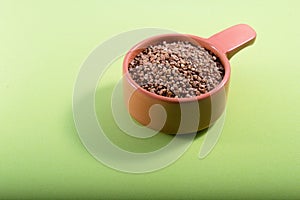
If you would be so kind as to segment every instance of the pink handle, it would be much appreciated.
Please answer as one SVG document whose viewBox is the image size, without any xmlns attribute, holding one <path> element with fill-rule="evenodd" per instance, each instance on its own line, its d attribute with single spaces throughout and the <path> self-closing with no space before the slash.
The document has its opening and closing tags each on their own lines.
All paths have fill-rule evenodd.
<svg viewBox="0 0 300 200">
<path fill-rule="evenodd" d="M 214 45 L 225 54 L 226 54 L 227 58 L 229 59 L 236 53 L 242 49 L 254 43 L 256 36 L 256 32 L 249 26 L 245 24 L 240 24 L 233 26 L 226 29 L 208 38 L 208 41 L 212 43 Z"/>
</svg>

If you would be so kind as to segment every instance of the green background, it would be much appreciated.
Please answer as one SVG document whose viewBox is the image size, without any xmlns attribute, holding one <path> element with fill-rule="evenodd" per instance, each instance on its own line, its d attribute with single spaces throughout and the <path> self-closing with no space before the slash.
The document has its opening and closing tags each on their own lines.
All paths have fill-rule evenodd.
<svg viewBox="0 0 300 200">
<path fill-rule="evenodd" d="M 0 199 L 15 198 L 151 198 L 220 198 L 226 199 L 230 197 L 244 198 L 300 199 L 300 133 L 299 78 L 300 74 L 299 59 L 300 34 L 299 21 L 299 1 L 215 1 L 123 1 L 32 1 L 0 1 Z M 110 169 L 97 161 L 89 154 L 81 143 L 74 125 L 72 113 L 72 94 L 75 81 L 81 65 L 95 47 L 118 33 L 144 27 L 157 27 L 206 37 L 237 23 L 247 23 L 257 31 L 258 37 L 254 45 L 240 52 L 231 59 L 232 69 L 231 87 L 228 102 L 226 122 L 220 140 L 209 156 L 202 160 L 197 158 L 204 136 L 198 137 L 184 155 L 172 165 L 156 172 L 145 174 L 127 174 Z M 102 94 L 109 94 L 113 85 L 121 76 L 121 58 L 113 64 L 100 83 L 96 98 L 98 118 L 104 118 L 105 126 L 110 130 L 112 140 L 118 142 L 119 129 L 115 126 L 110 111 L 108 98 L 101 99 Z M 146 148 L 163 146 L 169 138 L 163 136 L 162 142 L 157 144 L 145 143 Z M 125 148 L 130 149 L 131 145 L 125 145 L 121 142 Z"/>
</svg>

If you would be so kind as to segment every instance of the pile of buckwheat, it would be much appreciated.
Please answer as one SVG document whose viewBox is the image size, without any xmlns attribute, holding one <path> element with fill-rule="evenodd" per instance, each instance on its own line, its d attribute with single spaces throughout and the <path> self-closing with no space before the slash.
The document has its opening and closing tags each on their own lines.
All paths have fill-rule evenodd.
<svg viewBox="0 0 300 200">
<path fill-rule="evenodd" d="M 213 89 L 222 81 L 224 74 L 224 68 L 218 58 L 213 54 L 202 47 L 194 45 L 185 41 L 181 41 L 169 43 L 165 41 L 160 44 L 151 46 L 150 46 L 138 54 L 129 64 L 129 72 L 133 80 L 143 88 L 151 92 L 162 96 L 179 98 L 192 97 L 207 93 Z"/>
</svg>

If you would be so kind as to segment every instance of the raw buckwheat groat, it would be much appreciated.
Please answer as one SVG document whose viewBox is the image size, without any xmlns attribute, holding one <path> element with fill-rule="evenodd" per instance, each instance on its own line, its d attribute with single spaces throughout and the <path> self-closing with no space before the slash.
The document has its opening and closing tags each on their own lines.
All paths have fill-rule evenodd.
<svg viewBox="0 0 300 200">
<path fill-rule="evenodd" d="M 164 41 L 161 44 L 150 46 L 138 54 L 129 64 L 129 72 L 133 80 L 143 88 L 153 93 L 164 96 L 181 98 L 197 96 L 208 92 L 215 88 L 222 80 L 224 75 L 224 68 L 218 58 L 213 54 L 202 47 L 194 45 L 185 41 L 181 41 L 169 43 Z"/>
</svg>

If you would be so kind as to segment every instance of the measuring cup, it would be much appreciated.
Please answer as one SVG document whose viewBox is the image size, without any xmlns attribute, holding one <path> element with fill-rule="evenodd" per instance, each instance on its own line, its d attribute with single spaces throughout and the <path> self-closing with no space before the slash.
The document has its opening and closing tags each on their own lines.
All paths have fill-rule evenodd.
<svg viewBox="0 0 300 200">
<path fill-rule="evenodd" d="M 125 103 L 131 116 L 140 123 L 151 128 L 165 133 L 174 134 L 192 133 L 206 128 L 210 126 L 221 116 L 225 109 L 227 96 L 229 87 L 231 69 L 229 59 L 240 50 L 254 43 L 256 36 L 256 32 L 249 26 L 245 24 L 239 24 L 228 28 L 208 38 L 204 38 L 193 35 L 185 34 L 167 34 L 155 36 L 142 41 L 130 49 L 125 56 L 123 63 L 123 87 Z M 199 96 L 188 98 L 173 98 L 161 96 L 150 92 L 139 86 L 131 77 L 128 71 L 129 64 L 135 57 L 139 53 L 149 46 L 158 44 L 164 41 L 169 42 L 184 41 L 188 41 L 195 45 L 198 45 L 210 51 L 217 56 L 224 67 L 225 73 L 223 78 L 219 85 L 212 90 Z M 163 112 L 155 109 L 151 111 L 152 106 L 158 106 L 164 110 Z M 162 119 L 162 115 L 166 116 Z"/>
</svg>

